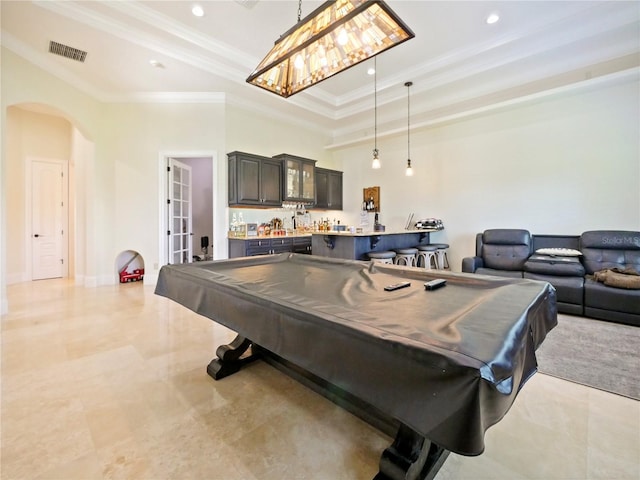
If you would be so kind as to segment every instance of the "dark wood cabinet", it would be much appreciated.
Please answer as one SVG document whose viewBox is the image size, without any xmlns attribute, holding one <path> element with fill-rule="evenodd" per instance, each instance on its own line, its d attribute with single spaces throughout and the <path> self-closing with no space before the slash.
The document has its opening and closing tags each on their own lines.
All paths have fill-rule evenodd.
<svg viewBox="0 0 640 480">
<path fill-rule="evenodd" d="M 229 258 L 234 258 L 248 256 L 264 255 L 289 252 L 311 254 L 311 249 L 312 239 L 310 235 L 307 236 L 293 237 L 271 237 L 251 239 L 247 239 L 229 238 Z"/>
<path fill-rule="evenodd" d="M 237 151 L 228 154 L 229 178 L 229 206 L 262 206 L 267 207 L 280 206 L 282 202 L 282 162 L 271 158 Z"/>
<path fill-rule="evenodd" d="M 316 168 L 315 174 L 316 178 L 316 202 L 315 207 L 324 209 L 339 210 L 343 210 L 343 183 L 342 172 L 328 169 Z"/>
<path fill-rule="evenodd" d="M 283 201 L 299 202 L 306 204 L 311 204 L 315 203 L 315 165 L 316 161 L 314 160 L 287 154 L 281 154 L 272 157 L 282 162 L 283 187 L 282 198 Z"/>
<path fill-rule="evenodd" d="M 292 251 L 295 253 L 312 254 L 312 236 L 304 236 L 302 237 L 293 237 L 293 247 Z"/>
</svg>

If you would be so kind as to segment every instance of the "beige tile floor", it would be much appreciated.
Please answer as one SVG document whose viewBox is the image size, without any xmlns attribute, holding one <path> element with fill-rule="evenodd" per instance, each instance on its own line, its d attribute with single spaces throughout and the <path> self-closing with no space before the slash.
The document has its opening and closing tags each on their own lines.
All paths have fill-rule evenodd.
<svg viewBox="0 0 640 480">
<path fill-rule="evenodd" d="M 380 454 L 392 439 L 260 361 L 236 375 L 215 383 L 204 371 L 218 345 L 230 341 L 235 334 L 153 293 L 153 288 L 139 283 L 95 288 L 77 287 L 69 280 L 49 280 L 8 286 L 10 313 L 2 317 L 1 370 L 1 479 L 51 479 L 243 479 L 370 479 L 375 475 Z M 505 418 L 486 433 L 486 452 L 478 457 L 450 456 L 436 479 L 640 479 L 640 402 L 537 373 L 525 387 Z"/>
</svg>

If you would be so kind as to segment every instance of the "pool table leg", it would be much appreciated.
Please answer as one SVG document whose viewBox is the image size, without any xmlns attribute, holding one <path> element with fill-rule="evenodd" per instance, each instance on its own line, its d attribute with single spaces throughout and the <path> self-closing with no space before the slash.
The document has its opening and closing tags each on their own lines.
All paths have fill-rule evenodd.
<svg viewBox="0 0 640 480">
<path fill-rule="evenodd" d="M 383 453 L 380 460 L 379 471 L 373 480 L 432 480 L 448 456 L 449 451 L 433 443 L 406 425 L 401 424 L 394 441 Z"/>
<path fill-rule="evenodd" d="M 252 341 L 244 337 L 237 335 L 235 339 L 229 344 L 221 345 L 217 348 L 216 353 L 217 357 L 212 360 L 207 367 L 207 373 L 216 380 L 222 379 L 239 371 L 243 365 L 258 358 L 253 353 L 247 356 L 242 357 L 252 345 Z"/>
</svg>

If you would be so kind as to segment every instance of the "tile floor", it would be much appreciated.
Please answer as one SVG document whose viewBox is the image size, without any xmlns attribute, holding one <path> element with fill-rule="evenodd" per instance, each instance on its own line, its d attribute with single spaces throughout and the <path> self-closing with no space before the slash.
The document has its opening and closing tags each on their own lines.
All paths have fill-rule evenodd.
<svg viewBox="0 0 640 480">
<path fill-rule="evenodd" d="M 260 361 L 236 375 L 215 383 L 204 370 L 214 355 L 216 345 L 230 341 L 235 334 L 153 293 L 153 287 L 138 283 L 96 288 L 77 287 L 69 280 L 50 280 L 8 286 L 10 313 L 2 317 L 1 344 L 1 479 L 144 479 L 201 480 L 373 479 L 380 455 L 392 439 Z M 640 479 L 640 402 L 539 374 L 530 379 L 506 417 L 486 433 L 486 452 L 477 458 L 450 455 L 436 479 Z"/>
</svg>

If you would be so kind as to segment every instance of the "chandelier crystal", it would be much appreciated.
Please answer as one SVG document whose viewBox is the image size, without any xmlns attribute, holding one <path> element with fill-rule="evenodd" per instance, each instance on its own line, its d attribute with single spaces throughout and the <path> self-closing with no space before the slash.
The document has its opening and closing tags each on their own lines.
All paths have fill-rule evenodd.
<svg viewBox="0 0 640 480">
<path fill-rule="evenodd" d="M 403 21 L 381 0 L 336 0 L 326 2 L 300 21 L 301 10 L 299 5 L 298 14 L 298 23 L 278 39 L 271 50 L 248 78 L 247 82 L 286 98 L 382 52 L 416 36 Z"/>
</svg>

